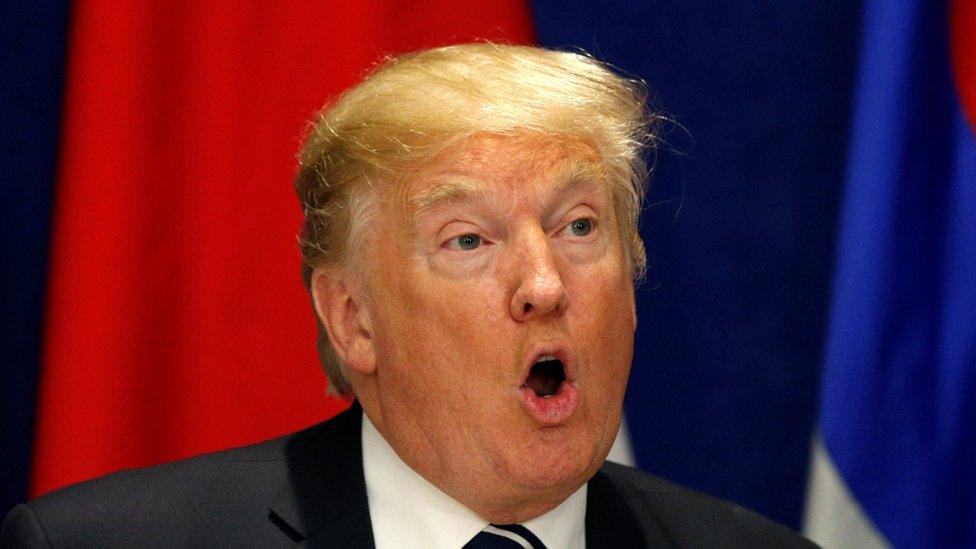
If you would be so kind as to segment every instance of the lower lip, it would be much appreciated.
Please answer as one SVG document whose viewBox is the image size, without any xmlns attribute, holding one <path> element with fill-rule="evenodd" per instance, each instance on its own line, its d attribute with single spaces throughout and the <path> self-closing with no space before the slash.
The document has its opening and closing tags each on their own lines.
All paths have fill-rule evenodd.
<svg viewBox="0 0 976 549">
<path fill-rule="evenodd" d="M 573 383 L 565 380 L 559 387 L 556 394 L 546 397 L 538 397 L 534 390 L 528 387 L 520 387 L 520 399 L 523 406 L 532 418 L 542 425 L 549 426 L 555 426 L 566 422 L 573 414 L 579 403 L 579 392 Z"/>
</svg>

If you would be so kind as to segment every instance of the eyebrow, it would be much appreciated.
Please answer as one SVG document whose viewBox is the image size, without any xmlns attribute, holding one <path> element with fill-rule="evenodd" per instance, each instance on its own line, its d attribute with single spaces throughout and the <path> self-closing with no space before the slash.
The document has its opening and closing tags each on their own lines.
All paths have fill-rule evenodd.
<svg viewBox="0 0 976 549">
<path fill-rule="evenodd" d="M 596 163 L 582 159 L 576 159 L 559 168 L 554 179 L 557 181 L 551 190 L 551 194 L 558 195 L 564 193 L 581 184 L 594 183 L 600 182 L 604 180 L 604 170 L 602 164 Z"/>
<path fill-rule="evenodd" d="M 411 198 L 409 202 L 413 215 L 418 216 L 440 204 L 461 198 L 466 198 L 470 196 L 477 196 L 485 199 L 490 193 L 491 187 L 487 184 L 476 179 L 458 178 L 447 182 L 435 185 Z"/>
<path fill-rule="evenodd" d="M 491 185 L 479 180 L 461 177 L 433 186 L 408 200 L 414 218 L 419 216 L 440 204 L 458 199 L 464 199 L 469 197 L 486 198 L 491 195 Z M 559 195 L 580 184 L 596 182 L 603 179 L 603 170 L 601 165 L 581 159 L 577 159 L 560 167 L 553 178 L 556 182 L 549 192 L 553 195 Z"/>
</svg>

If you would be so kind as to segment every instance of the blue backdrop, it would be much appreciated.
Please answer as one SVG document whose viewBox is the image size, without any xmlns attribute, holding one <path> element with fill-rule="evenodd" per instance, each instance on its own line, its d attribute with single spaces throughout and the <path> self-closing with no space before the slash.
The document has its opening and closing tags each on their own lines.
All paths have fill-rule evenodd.
<svg viewBox="0 0 976 549">
<path fill-rule="evenodd" d="M 41 338 L 41 320 L 51 199 L 54 184 L 63 74 L 65 39 L 68 9 L 65 1 L 38 1 L 30 3 L 5 3 L 0 16 L 0 127 L 0 251 L 4 256 L 0 270 L 0 433 L 0 511 L 3 515 L 14 505 L 25 498 Z"/>
</svg>

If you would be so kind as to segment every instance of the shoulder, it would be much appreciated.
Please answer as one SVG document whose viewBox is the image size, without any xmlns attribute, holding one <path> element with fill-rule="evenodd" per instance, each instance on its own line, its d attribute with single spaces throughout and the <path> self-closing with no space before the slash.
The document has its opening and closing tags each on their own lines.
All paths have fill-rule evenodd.
<svg viewBox="0 0 976 549">
<path fill-rule="evenodd" d="M 590 501 L 616 507 L 616 512 L 630 517 L 633 534 L 646 541 L 655 540 L 657 544 L 681 547 L 700 546 L 723 547 L 756 546 L 797 547 L 817 547 L 813 543 L 791 530 L 739 505 L 689 489 L 633 468 L 607 462 L 589 484 Z"/>
<path fill-rule="evenodd" d="M 280 539 L 280 534 L 268 519 L 269 509 L 276 497 L 287 491 L 291 477 L 296 473 L 292 453 L 295 447 L 321 443 L 333 427 L 329 421 L 292 434 L 257 444 L 209 454 L 153 467 L 122 471 L 60 489 L 17 507 L 9 513 L 0 532 L 0 547 L 24 547 L 112 545 L 136 546 L 195 545 L 212 541 L 211 545 L 249 545 L 261 539 L 262 529 L 268 529 L 268 539 Z"/>
<path fill-rule="evenodd" d="M 93 544 L 106 545 L 159 546 L 165 541 L 175 544 L 206 539 L 224 534 L 206 525 L 228 525 L 228 517 L 236 516 L 234 523 L 267 514 L 266 506 L 263 512 L 252 495 L 283 483 L 286 474 L 282 455 L 287 437 L 253 446 L 205 455 L 154 467 L 122 471 L 57 490 L 16 508 L 6 518 L 0 538 L 4 547 L 80 547 Z"/>
</svg>

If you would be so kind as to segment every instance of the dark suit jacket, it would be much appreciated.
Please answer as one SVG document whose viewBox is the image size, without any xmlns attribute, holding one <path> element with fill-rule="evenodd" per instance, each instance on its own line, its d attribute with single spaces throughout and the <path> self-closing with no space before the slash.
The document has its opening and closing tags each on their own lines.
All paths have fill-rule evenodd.
<svg viewBox="0 0 976 549">
<path fill-rule="evenodd" d="M 373 540 L 361 458 L 361 408 L 355 406 L 333 419 L 294 434 L 252 446 L 207 455 L 148 469 L 125 471 L 62 489 L 12 510 L 2 525 L 0 547 L 272 547 L 302 545 L 308 547 L 373 547 Z M 680 487 L 628 467 L 607 463 L 589 482 L 586 518 L 587 548 L 670 547 L 805 547 L 813 545 L 789 530 L 740 507 Z"/>
</svg>

